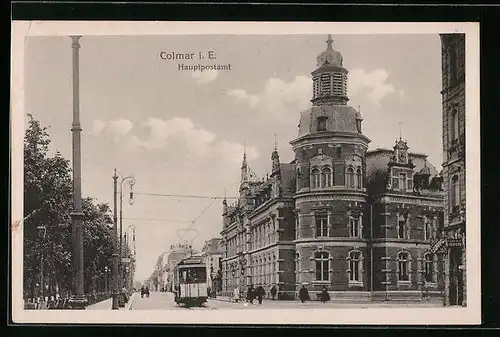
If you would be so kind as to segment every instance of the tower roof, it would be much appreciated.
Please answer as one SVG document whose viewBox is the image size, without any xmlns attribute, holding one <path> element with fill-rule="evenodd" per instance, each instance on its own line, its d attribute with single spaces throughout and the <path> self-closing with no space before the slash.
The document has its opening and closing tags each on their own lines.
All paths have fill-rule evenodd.
<svg viewBox="0 0 500 337">
<path fill-rule="evenodd" d="M 357 110 L 350 106 L 330 105 L 323 105 L 319 106 L 313 106 L 301 114 L 298 137 L 302 137 L 307 135 L 316 134 L 327 132 L 345 132 L 358 134 L 357 124 L 357 120 L 360 116 Z M 326 118 L 326 128 L 322 131 L 318 131 L 318 123 L 320 118 Z"/>
<path fill-rule="evenodd" d="M 342 67 L 343 61 L 343 57 L 341 53 L 333 49 L 332 45 L 333 43 L 333 39 L 332 41 L 331 35 L 328 35 L 328 41 L 324 41 L 328 44 L 326 50 L 321 53 L 317 56 L 317 68 L 331 66 Z"/>
</svg>

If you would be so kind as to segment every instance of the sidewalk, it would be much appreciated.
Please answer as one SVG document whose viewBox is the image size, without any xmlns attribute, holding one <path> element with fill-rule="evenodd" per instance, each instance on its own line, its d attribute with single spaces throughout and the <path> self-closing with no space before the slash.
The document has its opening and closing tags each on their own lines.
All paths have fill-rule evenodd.
<svg viewBox="0 0 500 337">
<path fill-rule="evenodd" d="M 112 299 L 111 297 L 107 299 L 98 303 L 96 303 L 87 307 L 86 310 L 112 310 Z M 135 299 L 137 293 L 135 291 L 131 296 L 129 300 L 125 305 L 125 307 L 121 308 L 118 309 L 120 310 L 130 310 L 131 307 Z"/>
<path fill-rule="evenodd" d="M 342 300 L 332 300 L 325 303 L 314 300 L 307 301 L 308 305 L 316 305 L 327 306 L 329 305 L 335 307 L 351 307 L 349 306 L 358 307 L 402 307 L 406 306 L 425 307 L 439 307 L 443 304 L 424 301 L 404 301 L 400 300 L 384 301 L 376 301 L 354 302 Z M 286 306 L 290 304 L 302 304 L 297 300 L 277 300 L 273 301 L 265 296 L 264 301 L 267 305 L 278 306 L 276 307 Z M 215 298 L 208 298 L 208 300 L 220 301 L 224 302 L 235 303 L 229 296 L 218 296 Z M 241 300 L 237 303 L 243 303 L 247 301 L 244 298 L 242 302 Z M 259 302 L 255 298 L 254 303 Z"/>
</svg>

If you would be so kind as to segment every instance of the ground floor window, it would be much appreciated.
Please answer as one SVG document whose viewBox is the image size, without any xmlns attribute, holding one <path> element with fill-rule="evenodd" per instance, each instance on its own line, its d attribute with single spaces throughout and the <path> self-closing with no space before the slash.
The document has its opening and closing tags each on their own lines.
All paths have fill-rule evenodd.
<svg viewBox="0 0 500 337">
<path fill-rule="evenodd" d="M 398 281 L 410 281 L 410 256 L 408 252 L 400 252 L 397 257 L 398 267 Z"/>
<path fill-rule="evenodd" d="M 361 282 L 362 280 L 362 255 L 360 251 L 351 251 L 349 254 L 349 281 L 352 282 Z"/>
<path fill-rule="evenodd" d="M 424 276 L 425 282 L 430 283 L 434 283 L 436 282 L 435 278 L 434 261 L 434 254 L 428 253 L 424 255 Z"/>
<path fill-rule="evenodd" d="M 316 280 L 319 281 L 329 281 L 329 253 L 327 252 L 316 252 L 315 254 L 316 270 Z"/>
</svg>

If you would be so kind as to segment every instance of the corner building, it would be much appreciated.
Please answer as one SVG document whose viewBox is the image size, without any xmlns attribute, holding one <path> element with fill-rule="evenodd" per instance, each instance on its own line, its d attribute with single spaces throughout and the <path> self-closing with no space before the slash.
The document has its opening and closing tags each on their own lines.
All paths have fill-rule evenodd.
<svg viewBox="0 0 500 337">
<path fill-rule="evenodd" d="M 362 118 L 359 112 L 348 105 L 347 88 L 348 71 L 343 67 L 343 56 L 332 48 L 332 42 L 329 37 L 326 50 L 317 57 L 317 69 L 312 72 L 313 84 L 312 107 L 301 114 L 298 137 L 291 142 L 295 154 L 297 184 L 294 198 L 296 219 L 295 234 L 296 256 L 296 292 L 303 283 L 314 293 L 325 287 L 337 297 L 353 291 L 359 296 L 366 296 L 365 292 L 369 290 L 368 274 L 364 265 L 368 256 L 367 247 L 368 237 L 363 225 L 363 213 L 366 206 L 366 191 L 364 184 L 366 167 L 365 156 L 370 141 L 361 131 Z"/>
<path fill-rule="evenodd" d="M 465 152 L 466 154 L 465 99 L 465 34 L 441 34 L 442 76 L 442 88 L 443 154 L 443 174 L 445 194 L 443 239 L 446 240 L 445 295 L 446 305 L 466 305 L 467 301 L 466 272 L 466 251 L 465 247 L 466 239 L 466 171 Z"/>
<path fill-rule="evenodd" d="M 306 286 L 313 301 L 324 286 L 329 292 L 332 300 L 349 301 L 369 301 L 379 299 L 405 299 L 422 300 L 428 292 L 439 287 L 439 262 L 432 256 L 425 255 L 429 248 L 431 236 L 421 237 L 422 220 L 427 216 L 436 229 L 440 227 L 442 216 L 442 195 L 439 175 L 426 159 L 425 155 L 409 154 L 407 144 L 400 140 L 394 150 L 376 150 L 371 154 L 367 152 L 370 139 L 362 133 L 362 118 L 359 111 L 348 105 L 347 86 L 348 70 L 343 67 L 343 56 L 334 49 L 329 35 L 326 50 L 318 55 L 316 68 L 312 73 L 313 98 L 312 107 L 301 114 L 297 139 L 290 141 L 296 157 L 289 163 L 281 164 L 276 147 L 271 156 L 272 174 L 264 179 L 255 179 L 244 156 L 241 172 L 240 198 L 230 207 L 223 201 L 223 226 L 224 256 L 222 262 L 224 295 L 230 295 L 236 286 L 245 291 L 248 285 L 262 285 L 268 291 L 274 284 L 278 290 L 278 299 L 295 299 L 302 285 Z M 406 238 L 398 238 L 397 216 L 412 213 L 406 220 L 406 229 L 414 228 Z M 389 172 L 404 178 L 404 190 L 392 190 L 387 183 Z M 428 278 L 427 289 L 423 285 L 422 276 L 424 269 L 435 278 Z M 401 194 L 407 199 L 387 198 L 390 193 Z M 424 263 L 424 258 L 431 259 L 433 264 Z M 409 274 L 416 275 L 410 280 L 405 278 Z M 374 174 L 367 177 L 367 168 Z M 388 230 L 390 222 L 395 229 Z M 424 186 L 417 191 L 414 186 Z M 427 209 L 427 204 L 432 205 L 432 210 Z M 385 216 L 390 211 L 392 218 Z"/>
</svg>

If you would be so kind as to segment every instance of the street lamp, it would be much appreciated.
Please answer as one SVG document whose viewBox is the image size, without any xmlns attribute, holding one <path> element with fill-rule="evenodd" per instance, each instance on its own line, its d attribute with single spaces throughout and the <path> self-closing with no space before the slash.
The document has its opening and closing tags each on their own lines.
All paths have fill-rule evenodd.
<svg viewBox="0 0 500 337">
<path fill-rule="evenodd" d="M 108 283 L 108 277 L 109 269 L 106 265 L 104 269 L 105 273 L 105 291 L 107 294 L 109 290 Z"/>
<path fill-rule="evenodd" d="M 36 227 L 40 234 L 40 296 L 43 302 L 44 300 L 44 289 L 45 285 L 44 278 L 44 254 L 43 256 L 44 250 L 44 241 L 46 233 L 46 227 L 43 225 L 41 225 Z"/>
<path fill-rule="evenodd" d="M 73 265 L 73 281 L 74 287 L 72 295 L 69 301 L 69 307 L 73 309 L 85 309 L 87 302 L 84 293 L 84 256 L 82 218 L 83 216 L 81 194 L 81 133 L 82 129 L 80 124 L 79 107 L 79 49 L 80 47 L 79 40 L 82 36 L 71 36 L 72 40 L 73 60 L 73 111 L 72 134 L 73 196 L 73 208 L 70 214 L 72 218 L 72 229 L 75 234 L 73 238 L 72 267 Z"/>
<path fill-rule="evenodd" d="M 122 225 L 123 221 L 123 182 L 128 181 L 131 190 L 129 196 L 129 204 L 132 205 L 133 203 L 133 193 L 132 188 L 135 183 L 135 178 L 131 176 L 127 176 L 122 178 L 120 182 L 120 192 L 119 190 L 120 198 L 120 203 L 119 235 L 119 243 L 118 257 L 119 261 L 117 264 L 118 269 L 117 282 L 116 286 L 115 291 L 119 289 L 120 297 L 118 306 L 124 307 L 126 298 L 125 294 L 123 290 L 123 258 L 122 249 L 123 227 Z M 113 178 L 114 182 L 114 219 L 116 224 L 116 213 L 117 183 L 118 178 L 116 169 L 115 169 Z"/>
</svg>

